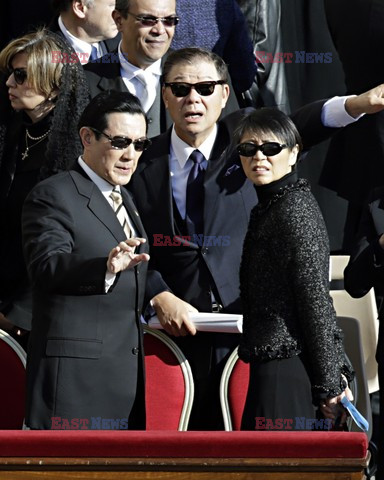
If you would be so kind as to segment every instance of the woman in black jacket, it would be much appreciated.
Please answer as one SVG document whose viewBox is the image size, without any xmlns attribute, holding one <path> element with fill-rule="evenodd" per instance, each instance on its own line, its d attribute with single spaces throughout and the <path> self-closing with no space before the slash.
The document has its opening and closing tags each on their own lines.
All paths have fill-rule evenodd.
<svg viewBox="0 0 384 480">
<path fill-rule="evenodd" d="M 250 364 L 250 383 L 241 428 L 247 430 L 271 428 L 288 429 L 314 429 L 313 421 L 316 417 L 314 406 L 318 406 L 325 417 L 335 420 L 337 406 L 344 393 L 351 395 L 346 382 L 354 378 L 345 361 L 341 332 L 336 324 L 336 316 L 329 293 L 329 242 L 323 218 L 306 180 L 298 178 L 295 167 L 301 148 L 301 140 L 294 124 L 283 112 L 273 109 L 262 109 L 254 112 L 244 119 L 238 130 L 238 151 L 245 174 L 255 185 L 259 201 L 252 211 L 248 231 L 245 239 L 240 274 L 240 283 L 244 322 L 239 352 L 239 357 Z M 329 426 L 320 422 L 321 428 Z"/>
</svg>

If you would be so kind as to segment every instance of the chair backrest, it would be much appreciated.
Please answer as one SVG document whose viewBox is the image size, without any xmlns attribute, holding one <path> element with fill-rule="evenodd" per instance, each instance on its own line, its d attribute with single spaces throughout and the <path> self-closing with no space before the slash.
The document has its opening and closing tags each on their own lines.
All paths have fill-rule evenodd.
<svg viewBox="0 0 384 480">
<path fill-rule="evenodd" d="M 22 347 L 6 332 L 0 329 L 0 379 L 1 383 L 0 396 L 0 429 L 22 429 L 25 412 L 26 374 L 25 375 L 26 359 L 26 354 Z"/>
<path fill-rule="evenodd" d="M 353 403 L 364 417 L 368 420 L 370 427 L 367 435 L 370 440 L 373 428 L 372 421 L 372 412 L 365 369 L 363 351 L 361 339 L 361 330 L 359 322 L 355 318 L 345 317 L 337 317 L 337 321 L 344 334 L 344 345 L 346 354 L 355 372 L 355 380 L 351 386 L 354 397 Z M 349 429 L 352 431 L 360 432 L 359 427 L 349 418 Z"/>
<path fill-rule="evenodd" d="M 146 378 L 146 416 L 147 430 L 178 430 L 183 431 L 187 430 L 194 394 L 194 384 L 191 369 L 188 362 L 179 347 L 163 332 L 144 326 L 144 343 Z"/>
<path fill-rule="evenodd" d="M 369 393 L 373 393 L 379 389 L 378 380 L 378 368 L 375 356 L 378 338 L 378 314 L 374 290 L 372 289 L 364 296 L 360 298 L 353 298 L 343 289 L 331 289 L 330 293 L 333 301 L 337 316 L 354 318 L 359 322 L 365 370 L 368 386 Z M 339 281 L 343 280 L 343 272 L 349 260 L 349 256 L 331 256 L 331 281 Z"/>
<path fill-rule="evenodd" d="M 240 430 L 242 416 L 245 404 L 249 381 L 249 364 L 244 363 L 238 356 L 238 350 L 237 346 L 228 359 L 223 371 L 220 384 L 220 400 L 224 424 L 225 431 Z"/>
</svg>

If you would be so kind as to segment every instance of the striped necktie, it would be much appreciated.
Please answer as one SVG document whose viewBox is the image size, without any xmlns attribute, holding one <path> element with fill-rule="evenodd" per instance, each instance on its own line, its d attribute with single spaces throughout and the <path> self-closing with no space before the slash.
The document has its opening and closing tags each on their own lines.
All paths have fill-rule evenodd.
<svg viewBox="0 0 384 480">
<path fill-rule="evenodd" d="M 126 210 L 123 204 L 123 201 L 121 193 L 115 186 L 110 195 L 113 202 L 113 207 L 116 215 L 119 221 L 122 226 L 127 238 L 131 238 L 131 230 L 128 221 L 128 215 Z"/>
</svg>

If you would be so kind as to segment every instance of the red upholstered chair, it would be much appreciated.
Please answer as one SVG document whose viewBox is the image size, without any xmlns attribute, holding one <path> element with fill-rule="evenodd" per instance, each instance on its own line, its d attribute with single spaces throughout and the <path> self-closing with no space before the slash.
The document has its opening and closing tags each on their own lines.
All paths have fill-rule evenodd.
<svg viewBox="0 0 384 480">
<path fill-rule="evenodd" d="M 146 412 L 147 430 L 187 430 L 194 394 L 193 378 L 189 364 L 179 347 L 163 332 L 144 326 L 144 343 L 146 378 Z"/>
<path fill-rule="evenodd" d="M 238 356 L 238 349 L 236 348 L 232 353 L 228 359 L 222 374 L 220 389 L 220 398 L 225 430 L 227 431 L 236 430 L 240 430 L 242 416 L 245 404 L 249 381 L 249 365 L 240 360 Z"/>
<path fill-rule="evenodd" d="M 26 354 L 22 347 L 5 331 L 0 330 L 0 379 L 1 383 L 0 392 L 0 429 L 22 429 L 25 410 L 25 376 Z"/>
</svg>

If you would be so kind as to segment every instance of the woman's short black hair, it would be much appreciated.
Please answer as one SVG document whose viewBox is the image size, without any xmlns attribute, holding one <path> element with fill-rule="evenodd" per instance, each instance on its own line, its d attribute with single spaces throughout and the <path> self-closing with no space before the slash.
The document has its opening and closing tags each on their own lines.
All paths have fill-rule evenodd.
<svg viewBox="0 0 384 480">
<path fill-rule="evenodd" d="M 108 115 L 112 113 L 121 113 L 138 114 L 144 117 L 146 124 L 146 128 L 148 128 L 148 121 L 139 99 L 134 95 L 128 92 L 120 92 L 112 90 L 108 91 L 104 91 L 93 98 L 84 110 L 79 120 L 78 127 L 79 131 L 83 127 L 90 127 L 102 132 L 108 127 Z M 96 138 L 99 138 L 99 134 L 95 131 Z"/>
<path fill-rule="evenodd" d="M 302 141 L 297 128 L 289 116 L 276 108 L 269 108 L 261 108 L 256 110 L 243 118 L 235 132 L 235 142 L 240 143 L 245 134 L 249 134 L 250 133 L 256 136 L 263 136 L 271 134 L 278 138 L 280 142 L 286 144 L 290 149 L 297 145 L 299 146 L 299 153 L 302 149 Z"/>
</svg>

